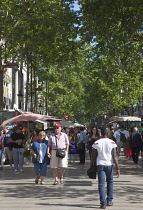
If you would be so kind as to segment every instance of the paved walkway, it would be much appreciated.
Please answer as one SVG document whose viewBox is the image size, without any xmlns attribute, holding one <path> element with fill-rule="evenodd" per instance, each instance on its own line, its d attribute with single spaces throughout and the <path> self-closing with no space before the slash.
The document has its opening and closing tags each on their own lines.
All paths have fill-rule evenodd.
<svg viewBox="0 0 143 210">
<path fill-rule="evenodd" d="M 88 159 L 85 165 L 81 165 L 77 162 L 70 164 L 68 169 L 66 170 L 65 179 L 65 184 L 63 185 L 60 184 L 56 186 L 52 186 L 53 180 L 52 172 L 49 167 L 47 177 L 45 180 L 45 185 L 34 185 L 34 173 L 32 164 L 24 165 L 24 173 L 15 173 L 14 170 L 10 170 L 8 166 L 4 167 L 3 171 L 0 171 L 0 209 L 3 210 L 48 210 L 78 210 L 99 209 L 99 197 L 98 192 L 97 179 L 95 180 L 89 179 L 86 175 L 87 168 L 89 167 L 89 161 Z M 118 210 L 143 210 L 143 160 L 140 159 L 138 165 L 134 165 L 132 161 L 125 158 L 126 157 L 121 157 L 120 164 L 121 174 L 120 178 L 114 177 L 114 206 L 105 208 L 107 209 Z"/>
</svg>

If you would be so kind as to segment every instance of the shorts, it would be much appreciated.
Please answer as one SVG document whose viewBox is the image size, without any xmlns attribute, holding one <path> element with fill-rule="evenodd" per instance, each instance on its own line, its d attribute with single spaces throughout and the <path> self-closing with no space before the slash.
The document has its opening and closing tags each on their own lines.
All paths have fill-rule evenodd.
<svg viewBox="0 0 143 210">
<path fill-rule="evenodd" d="M 51 154 L 50 167 L 52 168 L 56 168 L 60 167 L 64 168 L 68 167 L 68 152 L 66 152 L 66 154 L 64 158 L 60 158 L 56 157 L 56 151 L 58 150 L 52 150 Z"/>
</svg>

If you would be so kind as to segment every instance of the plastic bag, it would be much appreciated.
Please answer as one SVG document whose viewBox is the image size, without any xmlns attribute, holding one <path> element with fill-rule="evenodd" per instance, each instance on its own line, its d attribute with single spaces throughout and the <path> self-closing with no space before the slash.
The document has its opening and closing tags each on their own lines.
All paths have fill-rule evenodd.
<svg viewBox="0 0 143 210">
<path fill-rule="evenodd" d="M 2 153 L 1 163 L 4 163 L 6 161 L 6 157 L 4 153 Z"/>
</svg>

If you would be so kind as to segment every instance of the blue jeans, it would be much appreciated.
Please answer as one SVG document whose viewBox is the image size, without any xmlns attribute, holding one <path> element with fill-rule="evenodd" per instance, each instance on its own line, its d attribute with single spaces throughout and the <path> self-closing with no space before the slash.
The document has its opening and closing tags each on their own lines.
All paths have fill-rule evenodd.
<svg viewBox="0 0 143 210">
<path fill-rule="evenodd" d="M 1 148 L 0 151 L 0 166 L 2 162 L 2 152 L 3 152 Z"/>
<path fill-rule="evenodd" d="M 104 165 L 99 165 L 97 166 L 98 178 L 98 186 L 100 197 L 100 204 L 105 204 L 110 201 L 112 201 L 113 197 L 113 165 L 108 166 Z M 107 197 L 106 199 L 105 184 L 105 180 L 107 183 Z"/>
<path fill-rule="evenodd" d="M 35 163 L 34 165 L 35 175 L 46 176 L 47 168 L 47 163 Z"/>
<path fill-rule="evenodd" d="M 14 166 L 15 170 L 18 170 L 18 163 L 19 165 L 19 169 L 22 169 L 23 171 L 23 150 L 25 149 L 21 148 L 13 148 L 12 152 L 13 154 Z"/>
</svg>

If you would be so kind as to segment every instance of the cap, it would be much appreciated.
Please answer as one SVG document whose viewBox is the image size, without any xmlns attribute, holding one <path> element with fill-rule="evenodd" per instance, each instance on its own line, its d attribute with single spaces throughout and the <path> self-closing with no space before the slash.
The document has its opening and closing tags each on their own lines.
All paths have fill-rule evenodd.
<svg viewBox="0 0 143 210">
<path fill-rule="evenodd" d="M 55 123 L 54 127 L 62 127 L 61 123 Z"/>
</svg>

